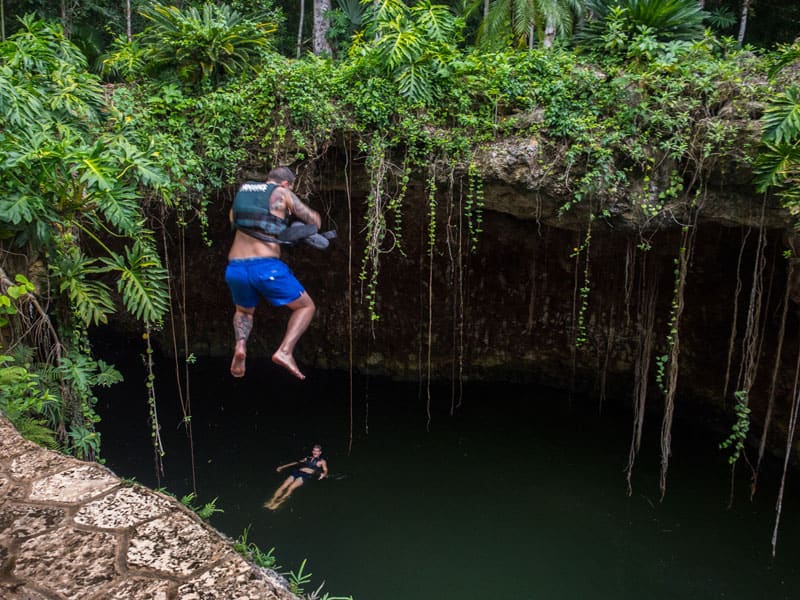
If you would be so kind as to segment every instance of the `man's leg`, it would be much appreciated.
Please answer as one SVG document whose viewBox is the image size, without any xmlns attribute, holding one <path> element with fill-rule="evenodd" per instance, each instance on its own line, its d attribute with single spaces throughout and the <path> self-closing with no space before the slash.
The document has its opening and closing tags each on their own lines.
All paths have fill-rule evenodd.
<svg viewBox="0 0 800 600">
<path fill-rule="evenodd" d="M 284 493 L 295 479 L 294 476 L 290 475 L 275 492 L 270 500 L 263 505 L 267 508 L 273 509 L 279 505 L 279 501 Z"/>
<path fill-rule="evenodd" d="M 245 308 L 237 305 L 233 320 L 236 341 L 234 354 L 230 369 L 232 376 L 239 378 L 245 375 L 246 346 L 253 324 L 253 315 L 256 308 Z"/>
<path fill-rule="evenodd" d="M 292 310 L 287 326 L 285 335 L 278 349 L 272 356 L 273 362 L 285 368 L 302 381 L 306 376 L 300 372 L 293 356 L 293 352 L 297 342 L 309 325 L 315 313 L 315 304 L 305 290 L 298 299 L 285 305 Z"/>
<path fill-rule="evenodd" d="M 263 505 L 270 510 L 275 510 L 285 502 L 293 492 L 296 489 L 302 485 L 304 480 L 301 476 L 296 478 L 290 477 L 284 483 L 276 492 L 271 500 Z"/>
</svg>

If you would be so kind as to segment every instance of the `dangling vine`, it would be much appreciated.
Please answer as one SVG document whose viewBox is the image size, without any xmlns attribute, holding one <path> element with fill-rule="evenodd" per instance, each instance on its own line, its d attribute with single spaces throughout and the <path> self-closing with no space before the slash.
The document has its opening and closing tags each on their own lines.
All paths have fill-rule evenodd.
<svg viewBox="0 0 800 600">
<path fill-rule="evenodd" d="M 685 304 L 685 285 L 692 254 L 699 210 L 695 210 L 692 224 L 683 226 L 678 258 L 675 261 L 675 278 L 667 338 L 667 353 L 658 359 L 658 368 L 657 380 L 660 375 L 660 385 L 665 394 L 664 409 L 661 432 L 661 467 L 659 485 L 662 502 L 666 491 L 666 479 L 671 451 L 671 431 L 679 367 L 680 346 L 679 327 Z"/>
<path fill-rule="evenodd" d="M 185 231 L 188 224 L 184 217 L 184 211 L 182 206 L 176 206 L 176 224 L 179 238 L 178 253 L 180 292 L 180 299 L 178 303 L 178 310 L 180 314 L 183 346 L 183 370 L 181 370 L 180 357 L 178 346 L 175 310 L 173 304 L 173 300 L 176 296 L 172 278 L 167 279 L 167 285 L 169 297 L 169 315 L 170 331 L 175 365 L 175 376 L 178 398 L 182 413 L 182 424 L 186 431 L 189 446 L 192 480 L 192 491 L 197 494 L 195 457 L 193 440 L 190 390 L 189 365 L 195 361 L 194 355 L 189 353 L 189 346 L 188 325 L 186 319 L 186 262 Z M 161 226 L 164 257 L 164 263 L 169 269 L 170 261 L 169 250 L 164 222 L 166 218 L 166 207 L 162 207 Z M 156 447 L 154 451 L 158 455 L 160 448 Z M 155 383 L 148 379 L 148 383 Z"/>
<path fill-rule="evenodd" d="M 726 402 L 728 389 L 730 378 L 730 373 L 737 334 L 738 310 L 739 299 L 743 285 L 741 277 L 741 272 L 743 256 L 747 240 L 751 231 L 749 226 L 743 234 L 737 264 L 737 277 L 733 303 L 733 312 L 731 322 L 731 331 L 728 350 L 725 377 L 723 391 L 723 402 Z"/>
<path fill-rule="evenodd" d="M 653 346 L 653 338 L 658 290 L 658 280 L 653 270 L 647 271 L 647 254 L 643 253 L 640 268 L 639 288 L 636 320 L 638 332 L 634 371 L 633 410 L 633 425 L 629 455 L 626 471 L 627 492 L 630 497 L 632 493 L 632 487 L 631 480 L 634 464 L 640 448 L 648 389 L 650 365 Z"/>
<path fill-rule="evenodd" d="M 429 218 L 428 225 L 427 250 L 429 261 L 428 268 L 428 298 L 427 339 L 426 399 L 426 412 L 427 418 L 426 429 L 430 432 L 431 418 L 431 369 L 433 314 L 433 261 L 435 252 L 436 234 L 436 178 L 435 161 L 428 180 L 428 214 Z"/>
<path fill-rule="evenodd" d="M 352 256 L 353 240 L 352 214 L 351 175 L 351 141 L 348 136 L 345 146 L 345 158 L 346 162 L 344 167 L 345 189 L 347 201 L 348 232 L 347 259 L 347 298 L 348 332 L 348 414 L 349 418 L 348 441 L 348 457 L 352 453 L 354 434 L 354 405 L 353 401 L 354 391 L 354 347 L 353 324 L 353 269 Z"/>
<path fill-rule="evenodd" d="M 612 304 L 610 311 L 606 338 L 605 351 L 603 357 L 602 365 L 600 365 L 600 388 L 598 408 L 598 413 L 601 414 L 606 397 L 607 374 L 611 351 L 613 347 L 615 330 L 614 325 L 615 310 L 616 306 Z"/>
<path fill-rule="evenodd" d="M 470 247 L 470 251 L 474 252 L 477 248 L 480 233 L 482 232 L 483 220 L 484 198 L 483 181 L 478 166 L 471 162 L 468 168 L 468 190 L 466 200 L 464 204 L 464 215 L 466 216 L 469 235 Z"/>
<path fill-rule="evenodd" d="M 781 480 L 776 505 L 776 518 L 771 541 L 772 551 L 772 556 L 775 557 L 779 526 L 782 510 L 786 479 L 787 470 L 793 447 L 798 415 L 800 412 L 800 391 L 798 386 L 800 375 L 800 350 L 798 350 L 794 381 L 792 393 L 792 403 L 788 423 L 787 436 Z"/>
<path fill-rule="evenodd" d="M 634 246 L 629 238 L 626 242 L 626 252 L 623 290 L 624 288 L 624 297 L 623 304 L 625 308 L 625 321 L 626 325 L 630 325 L 631 316 L 630 311 L 631 302 L 634 284 L 635 261 Z"/>
<path fill-rule="evenodd" d="M 773 368 L 770 383 L 767 406 L 759 446 L 758 454 L 755 471 L 751 485 L 751 499 L 756 491 L 758 477 L 760 470 L 766 447 L 766 441 L 771 426 L 774 409 L 778 374 L 780 369 L 786 326 L 788 310 L 790 299 L 792 266 L 788 267 L 787 272 L 778 337 Z"/>
<path fill-rule="evenodd" d="M 574 345 L 576 349 L 580 349 L 587 341 L 587 333 L 585 320 L 588 307 L 588 297 L 590 290 L 590 253 L 592 230 L 592 224 L 594 216 L 590 215 L 584 240 L 580 247 L 574 248 L 571 257 L 576 258 L 576 287 L 577 295 L 574 301 L 574 305 L 577 305 L 577 316 L 574 309 L 573 311 L 575 322 L 575 332 Z M 585 252 L 583 275 L 583 285 L 577 289 L 577 268 L 579 257 Z"/>
<path fill-rule="evenodd" d="M 151 428 L 151 439 L 154 450 L 154 462 L 157 484 L 159 488 L 161 484 L 161 477 L 164 473 L 162 458 L 165 454 L 160 434 L 161 428 L 158 417 L 155 388 L 155 377 L 154 370 L 153 349 L 151 343 L 151 328 L 149 323 L 145 323 L 145 332 L 142 336 L 146 344 L 146 353 L 143 360 L 147 373 L 146 383 L 145 385 L 147 392 L 150 424 Z"/>
<path fill-rule="evenodd" d="M 372 136 L 367 152 L 366 168 L 370 175 L 370 187 L 365 214 L 365 222 L 366 242 L 359 279 L 366 288 L 362 290 L 362 298 L 366 303 L 372 326 L 380 317 L 377 311 L 377 285 L 380 266 L 380 255 L 400 247 L 401 210 L 408 183 L 409 168 L 406 163 L 402 168 L 402 173 L 399 179 L 401 185 L 393 196 L 388 190 L 388 176 L 393 168 L 387 159 L 387 146 L 385 140 L 376 134 Z M 391 212 L 396 220 L 395 229 L 389 229 L 386 218 L 386 212 Z M 393 238 L 389 248 L 382 247 L 388 234 Z"/>
<path fill-rule="evenodd" d="M 457 226 L 453 224 L 454 197 L 455 181 L 455 167 L 451 166 L 448 177 L 447 209 L 446 240 L 448 259 L 448 278 L 450 290 L 457 289 L 457 275 L 456 270 L 460 263 L 460 255 L 457 261 L 454 256 L 453 247 L 457 246 L 459 256 L 460 249 Z M 454 416 L 456 403 L 456 365 L 458 361 L 458 300 L 456 291 L 456 297 L 452 298 L 451 315 L 452 320 L 451 357 L 450 361 L 451 371 L 450 377 L 451 383 L 451 389 L 450 416 Z M 461 383 L 459 380 L 459 393 Z M 454 229 L 456 230 L 454 239 Z"/>
<path fill-rule="evenodd" d="M 766 200 L 763 200 L 758 238 L 753 266 L 752 282 L 745 330 L 742 343 L 743 354 L 740 364 L 737 383 L 735 411 L 736 419 L 732 427 L 732 431 L 728 438 L 721 443 L 720 447 L 724 449 L 733 446 L 733 452 L 729 459 L 731 470 L 729 508 L 732 504 L 734 496 L 734 476 L 737 463 L 742 453 L 750 425 L 750 411 L 749 406 L 750 394 L 758 369 L 760 341 L 760 320 L 762 312 L 763 281 L 766 262 L 764 250 L 766 245 L 765 218 Z"/>
</svg>

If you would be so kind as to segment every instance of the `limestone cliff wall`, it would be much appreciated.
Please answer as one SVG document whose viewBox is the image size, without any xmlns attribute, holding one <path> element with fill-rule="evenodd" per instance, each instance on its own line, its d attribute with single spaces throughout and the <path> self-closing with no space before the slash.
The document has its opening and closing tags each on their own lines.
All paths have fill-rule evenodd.
<svg viewBox="0 0 800 600">
<path fill-rule="evenodd" d="M 560 209 L 571 197 L 562 177 L 549 177 L 534 140 L 515 140 L 488 146 L 480 156 L 485 207 L 477 246 L 471 251 L 463 207 L 467 184 L 462 173 L 439 172 L 434 256 L 427 251 L 430 238 L 427 194 L 423 182 L 412 180 L 403 203 L 401 225 L 391 213 L 380 259 L 376 306 L 379 320 L 371 320 L 364 298 L 365 284 L 361 280 L 368 175 L 360 164 L 346 166 L 334 156 L 300 179 L 310 204 L 322 212 L 326 226 L 338 229 L 339 238 L 326 253 L 303 246 L 286 250 L 285 257 L 318 305 L 318 315 L 297 348 L 300 365 L 340 369 L 349 368 L 351 339 L 353 368 L 415 380 L 430 367 L 435 378 L 524 380 L 630 400 L 642 339 L 652 338 L 653 358 L 666 352 L 677 260 L 684 224 L 696 229 L 685 291 L 685 308 L 679 329 L 681 347 L 678 402 L 686 410 L 699 406 L 716 411 L 729 411 L 739 384 L 754 273 L 762 288 L 757 320 L 759 362 L 751 399 L 756 422 L 764 416 L 776 360 L 776 424 L 770 441 L 777 450 L 785 443 L 783 428 L 791 396 L 797 347 L 797 304 L 790 300 L 782 356 L 776 357 L 785 288 L 790 287 L 790 299 L 797 299 L 791 264 L 782 254 L 794 241 L 790 217 L 771 200 L 757 196 L 735 164 L 720 171 L 718 183 L 704 188 L 696 224 L 683 203 L 675 203 L 653 216 L 642 209 L 644 183 L 596 204 L 581 202 L 565 213 Z M 191 351 L 198 355 L 227 356 L 232 350 L 231 303 L 222 279 L 231 235 L 226 218 L 234 188 L 222 192 L 208 213 L 211 247 L 206 247 L 195 230 L 189 229 L 186 289 Z M 258 308 L 249 355 L 268 357 L 280 341 L 288 315 L 264 304 Z M 656 294 L 652 329 L 642 321 L 647 292 Z M 648 370 L 653 406 L 661 405 L 653 361 Z M 159 348 L 168 354 L 171 346 L 165 333 Z M 589 212 L 596 214 L 587 247 Z"/>
</svg>

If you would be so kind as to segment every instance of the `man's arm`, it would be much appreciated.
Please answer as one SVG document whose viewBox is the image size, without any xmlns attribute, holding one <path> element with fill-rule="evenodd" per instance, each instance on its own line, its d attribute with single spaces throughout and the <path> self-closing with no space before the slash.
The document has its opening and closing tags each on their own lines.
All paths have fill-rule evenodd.
<svg viewBox="0 0 800 600">
<path fill-rule="evenodd" d="M 303 222 L 316 225 L 319 229 L 321 226 L 321 218 L 318 212 L 310 208 L 306 205 L 290 190 L 286 190 L 288 193 L 288 199 L 286 203 L 291 213 Z"/>
<path fill-rule="evenodd" d="M 287 464 L 276 467 L 276 472 L 280 472 L 285 469 L 295 465 L 299 464 L 300 461 L 293 461 L 295 462 L 287 463 Z"/>
<path fill-rule="evenodd" d="M 323 460 L 318 463 L 320 467 L 322 470 L 322 472 L 319 477 L 320 480 L 328 476 L 327 460 Z"/>
</svg>

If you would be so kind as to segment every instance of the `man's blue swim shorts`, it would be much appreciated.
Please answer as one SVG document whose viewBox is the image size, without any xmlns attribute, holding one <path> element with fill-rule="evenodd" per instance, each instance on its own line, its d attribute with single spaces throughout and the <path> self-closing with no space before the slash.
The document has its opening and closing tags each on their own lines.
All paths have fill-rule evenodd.
<svg viewBox="0 0 800 600">
<path fill-rule="evenodd" d="M 305 290 L 285 263 L 276 258 L 258 258 L 233 259 L 229 261 L 225 274 L 225 279 L 231 291 L 234 303 L 239 306 L 246 308 L 254 308 L 258 303 L 260 294 L 274 306 L 281 306 L 298 299 Z"/>
</svg>

